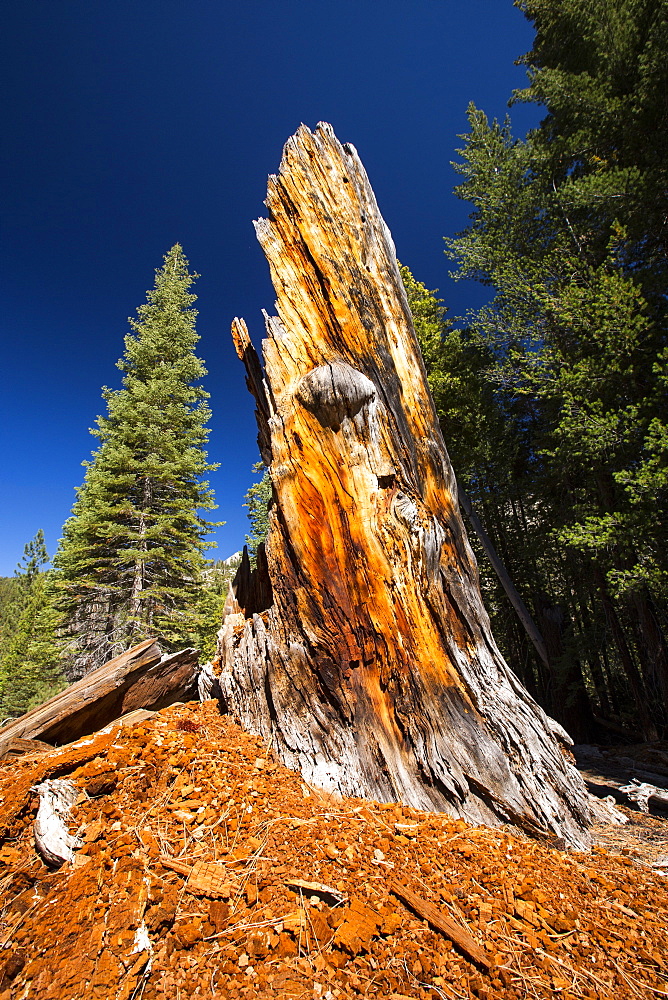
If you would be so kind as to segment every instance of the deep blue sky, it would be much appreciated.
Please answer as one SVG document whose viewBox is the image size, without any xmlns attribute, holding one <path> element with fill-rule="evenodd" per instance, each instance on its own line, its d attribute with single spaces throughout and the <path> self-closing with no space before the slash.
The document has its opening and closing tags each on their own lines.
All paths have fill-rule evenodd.
<svg viewBox="0 0 668 1000">
<path fill-rule="evenodd" d="M 456 176 L 450 167 L 471 99 L 491 116 L 503 117 L 512 88 L 524 84 L 524 71 L 512 62 L 531 46 L 532 28 L 507 0 L 181 0 L 21 0 L 5 7 L 0 59 L 3 81 L 0 189 L 3 204 L 0 290 L 2 338 L 2 470 L 0 574 L 11 574 L 28 540 L 42 527 L 52 554 L 95 440 L 87 434 L 102 406 L 100 387 L 121 384 L 115 364 L 122 352 L 127 318 L 143 300 L 164 253 L 178 240 L 198 273 L 200 353 L 207 365 L 213 415 L 209 458 L 222 464 L 212 478 L 219 505 L 218 558 L 239 549 L 248 525 L 242 502 L 257 455 L 252 401 L 230 341 L 229 328 L 233 315 L 245 316 L 256 342 L 262 336 L 261 308 L 272 309 L 273 296 L 264 259 L 254 236 L 252 220 L 262 214 L 267 174 L 277 169 L 283 143 L 300 123 L 332 122 L 338 137 L 357 146 L 402 260 L 430 287 L 439 287 L 453 314 L 464 311 L 478 291 L 450 282 L 441 239 L 465 225 L 466 208 L 451 195 Z M 535 109 L 516 108 L 512 115 L 518 135 L 539 118 Z"/>
</svg>

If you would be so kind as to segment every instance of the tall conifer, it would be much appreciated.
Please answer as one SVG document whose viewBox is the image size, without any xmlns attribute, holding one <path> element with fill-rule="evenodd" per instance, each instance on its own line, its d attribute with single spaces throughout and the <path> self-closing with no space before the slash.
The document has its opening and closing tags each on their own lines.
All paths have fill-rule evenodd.
<svg viewBox="0 0 668 1000">
<path fill-rule="evenodd" d="M 61 604 L 78 648 L 70 673 L 73 677 L 97 665 L 115 651 L 150 634 L 160 634 L 166 641 L 183 642 L 191 627 L 191 610 L 203 563 L 204 540 L 213 523 L 202 518 L 201 510 L 214 508 L 213 494 L 201 477 L 215 466 L 208 463 L 205 448 L 210 411 L 200 381 L 207 371 L 193 351 L 199 338 L 195 329 L 195 296 L 189 291 L 197 275 L 191 274 L 181 246 L 177 243 L 164 258 L 164 266 L 156 271 L 155 287 L 147 293 L 147 303 L 139 307 L 137 319 L 129 319 L 132 332 L 125 337 L 125 352 L 118 365 L 124 376 L 121 390 L 103 389 L 108 416 L 98 418 L 95 435 L 101 443 L 88 466 L 55 560 Z"/>
</svg>

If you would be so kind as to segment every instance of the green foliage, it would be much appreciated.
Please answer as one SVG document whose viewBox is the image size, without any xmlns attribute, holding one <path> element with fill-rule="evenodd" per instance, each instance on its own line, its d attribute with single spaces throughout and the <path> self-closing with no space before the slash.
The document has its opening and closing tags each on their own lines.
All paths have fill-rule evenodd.
<svg viewBox="0 0 668 1000">
<path fill-rule="evenodd" d="M 41 569 L 48 561 L 43 532 L 40 528 L 32 540 L 25 545 L 22 559 L 17 565 L 14 577 L 10 578 L 3 578 L 0 588 L 0 642 L 5 642 L 8 636 L 12 634 L 17 625 L 18 619 L 28 599 L 32 583 L 39 576 Z"/>
<path fill-rule="evenodd" d="M 244 504 L 249 510 L 248 516 L 251 522 L 251 529 L 250 534 L 246 536 L 246 542 L 248 546 L 252 564 L 254 564 L 258 546 L 266 540 L 269 528 L 269 509 L 272 498 L 272 484 L 269 472 L 261 461 L 253 465 L 253 472 L 257 474 L 263 472 L 261 479 L 250 487 L 245 496 L 246 503 Z"/>
<path fill-rule="evenodd" d="M 21 597 L 24 593 L 19 576 L 0 578 L 0 643 L 5 635 L 10 634 L 16 623 L 22 604 Z"/>
<path fill-rule="evenodd" d="M 217 634 L 221 627 L 230 583 L 234 577 L 241 561 L 241 552 L 229 559 L 213 561 L 202 573 L 202 584 L 195 605 L 197 620 L 194 642 L 200 651 L 202 662 L 213 659 L 215 652 Z"/>
<path fill-rule="evenodd" d="M 57 638 L 60 616 L 53 604 L 53 595 L 48 573 L 40 573 L 33 580 L 23 608 L 11 634 L 3 644 L 2 655 L 3 682 L 0 692 L 0 718 L 15 717 L 20 715 L 43 702 L 67 685 L 60 664 L 61 646 Z"/>
<path fill-rule="evenodd" d="M 441 301 L 421 283 L 415 280 L 407 267 L 400 268 L 439 421 L 460 487 L 464 488 L 507 565 L 506 532 L 517 530 L 518 498 L 514 475 L 520 469 L 526 469 L 528 448 L 520 416 L 494 385 L 495 356 L 490 341 L 473 325 L 458 329 L 446 320 Z M 480 581 L 486 605 L 492 618 L 494 633 L 508 660 L 522 679 L 534 690 L 534 677 L 527 673 L 525 643 L 519 638 L 520 652 L 517 656 L 518 638 L 517 619 L 473 530 L 468 537 L 479 559 Z"/>
<path fill-rule="evenodd" d="M 197 275 L 191 274 L 181 247 L 177 244 L 169 251 L 144 304 L 137 309 L 138 318 L 129 320 L 132 332 L 125 337 L 125 353 L 117 365 L 123 373 L 123 387 L 118 390 L 103 389 L 108 416 L 98 418 L 95 434 L 101 444 L 86 467 L 85 481 L 78 494 L 55 560 L 60 608 L 65 612 L 69 633 L 79 637 L 83 650 L 104 649 L 112 641 L 123 646 L 157 633 L 171 646 L 194 627 L 193 607 L 204 565 L 205 538 L 213 525 L 202 517 L 201 511 L 215 507 L 213 496 L 202 476 L 215 467 L 207 462 L 205 447 L 210 412 L 200 380 L 207 372 L 194 351 L 197 342 L 195 297 L 189 290 Z"/>
<path fill-rule="evenodd" d="M 12 587 L 4 587 L 7 600 L 3 607 L 0 636 L 0 720 L 21 715 L 59 691 L 66 683 L 60 664 L 62 644 L 57 636 L 62 619 L 55 608 L 51 572 L 45 572 L 40 568 L 49 561 L 41 529 L 32 541 L 25 546 L 23 559 L 17 568 Z"/>
<path fill-rule="evenodd" d="M 517 0 L 537 30 L 533 50 L 524 58 L 530 82 L 513 100 L 538 102 L 547 108 L 542 124 L 521 141 L 513 138 L 510 121 L 492 122 L 472 104 L 468 109 L 469 130 L 460 153 L 458 195 L 472 207 L 466 231 L 446 241 L 448 254 L 457 264 L 456 279 L 475 279 L 490 288 L 490 304 L 452 324 L 446 322 L 440 301 L 403 268 L 403 276 L 436 405 L 455 470 L 543 632 L 549 649 L 550 671 L 535 660 L 494 578 L 481 560 L 482 583 L 496 635 L 515 670 L 548 710 L 564 719 L 585 689 L 594 711 L 652 732 L 652 721 L 668 725 L 668 651 L 664 634 L 668 591 L 668 433 L 665 192 L 668 185 L 668 107 L 666 103 L 668 22 L 664 5 L 651 0 Z"/>
<path fill-rule="evenodd" d="M 666 423 L 665 395 L 659 385 L 661 352 L 666 349 L 662 307 L 652 306 L 641 286 L 641 269 L 626 267 L 625 229 L 602 218 L 594 229 L 594 214 L 566 216 L 553 173 L 546 179 L 542 154 L 544 139 L 541 129 L 524 143 L 512 142 L 507 126 L 490 125 L 479 111 L 470 109 L 471 130 L 460 169 L 465 179 L 458 194 L 475 205 L 472 227 L 448 245 L 460 264 L 459 277 L 476 277 L 496 287 L 494 302 L 472 320 L 476 329 L 492 346 L 497 358 L 496 382 L 506 397 L 530 399 L 533 445 L 537 468 L 545 461 L 545 472 L 572 484 L 571 517 L 560 538 L 592 550 L 592 518 L 615 513 L 619 550 L 637 562 L 634 570 L 623 578 L 640 582 L 657 581 L 659 551 L 665 547 L 665 537 L 650 523 L 641 549 L 637 535 L 639 508 L 617 484 L 639 481 L 660 486 L 661 478 L 649 473 L 665 464 L 666 454 L 660 455 Z M 573 188 L 572 174 L 565 173 L 561 187 Z M 665 501 L 665 496 L 647 495 L 650 504 Z M 587 511 L 587 526 L 579 522 L 582 512 Z M 599 548 L 608 548 L 610 530 Z"/>
<path fill-rule="evenodd" d="M 620 252 L 624 266 L 638 272 L 645 294 L 665 291 L 667 266 L 664 193 L 668 185 L 668 107 L 665 100 L 668 72 L 665 54 L 668 43 L 668 18 L 663 0 L 520 0 L 517 5 L 533 23 L 536 33 L 533 48 L 523 59 L 529 73 L 530 86 L 516 93 L 515 100 L 539 102 L 549 113 L 531 140 L 538 169 L 548 183 L 554 179 L 563 212 L 572 213 L 575 237 L 588 237 L 582 247 L 585 255 L 603 256 L 614 227 L 620 223 L 625 233 Z"/>
<path fill-rule="evenodd" d="M 16 576 L 14 577 L 0 577 L 0 628 L 1 628 L 7 614 L 9 608 L 15 600 L 20 585 Z"/>
<path fill-rule="evenodd" d="M 666 495 L 668 456 L 665 205 L 668 112 L 665 105 L 667 20 L 664 6 L 650 0 L 557 0 L 523 0 L 517 4 L 537 27 L 534 48 L 525 58 L 530 84 L 514 100 L 540 102 L 548 109 L 544 121 L 522 141 L 514 140 L 509 123 L 489 122 L 483 112 L 471 105 L 457 193 L 473 207 L 468 228 L 446 244 L 459 278 L 474 278 L 494 289 L 491 304 L 466 319 L 466 331 L 483 342 L 492 361 L 484 372 L 516 445 L 512 456 L 494 424 L 492 451 L 504 457 L 505 472 L 486 466 L 488 518 L 499 525 L 498 542 L 512 523 L 522 539 L 520 552 L 509 545 L 516 580 L 534 581 L 535 593 L 556 593 L 580 627 L 574 646 L 581 663 L 591 656 L 591 628 L 601 642 L 615 614 L 641 673 L 643 658 L 649 662 L 644 679 L 668 691 L 666 644 L 658 626 L 668 587 Z"/>
<path fill-rule="evenodd" d="M 34 538 L 25 545 L 22 560 L 17 566 L 16 573 L 18 578 L 22 585 L 29 587 L 39 573 L 42 566 L 48 563 L 49 559 L 45 543 L 43 531 L 39 529 Z"/>
<path fill-rule="evenodd" d="M 486 374 L 495 360 L 487 343 L 474 328 L 457 329 L 446 317 L 446 311 L 435 290 L 430 290 L 414 278 L 408 267 L 400 265 L 400 271 L 424 363 L 431 392 L 447 447 L 460 482 L 468 488 L 483 475 L 488 464 L 496 460 L 498 439 L 506 434 L 505 419 Z"/>
</svg>

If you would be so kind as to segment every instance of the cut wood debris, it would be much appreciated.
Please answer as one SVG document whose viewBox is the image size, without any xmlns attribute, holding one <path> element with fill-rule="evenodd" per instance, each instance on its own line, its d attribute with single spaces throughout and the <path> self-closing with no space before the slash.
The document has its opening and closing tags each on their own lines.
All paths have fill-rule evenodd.
<svg viewBox="0 0 668 1000">
<path fill-rule="evenodd" d="M 173 706 L 131 725 L 119 726 L 68 747 L 0 762 L 0 1000 L 234 1000 L 238 998 L 328 1000 L 406 998 L 512 1000 L 655 998 L 668 993 L 668 958 L 664 938 L 668 917 L 668 880 L 664 869 L 638 863 L 622 851 L 563 852 L 507 827 L 491 829 L 400 805 L 339 798 L 304 786 L 302 777 L 282 766 L 267 743 L 242 731 L 211 702 Z M 77 790 L 67 830 L 83 842 L 71 863 L 53 872 L 36 852 L 32 832 L 39 799 L 34 786 L 56 776 Z M 637 823 L 655 823 L 657 861 L 668 856 L 666 822 L 636 812 Z M 629 838 L 635 822 L 610 828 L 613 837 Z"/>
<path fill-rule="evenodd" d="M 29 744 L 23 750 L 39 749 L 40 742 L 53 745 L 68 743 L 95 732 L 123 716 L 158 709 L 195 695 L 197 689 L 198 651 L 191 648 L 163 656 L 155 639 L 148 639 L 93 671 L 34 709 L 0 728 L 0 758 L 22 752 L 21 744 Z"/>
<path fill-rule="evenodd" d="M 285 884 L 290 890 L 304 895 L 312 900 L 315 896 L 317 900 L 321 900 L 331 906 L 341 906 L 347 901 L 346 897 L 342 892 L 317 882 L 311 882 L 301 879 L 294 878 L 286 880 Z"/>
<path fill-rule="evenodd" d="M 225 867 L 219 863 L 198 861 L 191 865 L 179 861 L 172 858 L 161 855 L 159 860 L 163 866 L 187 876 L 185 887 L 190 893 L 216 898 L 229 898 L 232 892 Z"/>
</svg>

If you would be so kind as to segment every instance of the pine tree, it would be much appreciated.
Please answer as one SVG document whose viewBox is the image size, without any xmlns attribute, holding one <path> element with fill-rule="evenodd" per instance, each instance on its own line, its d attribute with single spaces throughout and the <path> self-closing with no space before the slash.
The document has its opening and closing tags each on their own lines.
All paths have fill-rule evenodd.
<svg viewBox="0 0 668 1000">
<path fill-rule="evenodd" d="M 241 562 L 241 552 L 233 559 L 212 561 L 202 573 L 202 585 L 196 601 L 197 625 L 194 636 L 195 644 L 200 651 L 200 662 L 211 660 L 215 656 L 218 634 L 223 621 L 225 605 L 228 597 L 230 583 L 234 577 Z"/>
<path fill-rule="evenodd" d="M 0 650 L 3 649 L 16 628 L 19 618 L 29 599 L 31 585 L 49 559 L 42 529 L 39 529 L 34 538 L 24 546 L 23 556 L 16 568 L 13 578 L 4 578 L 3 598 L 0 604 Z"/>
<path fill-rule="evenodd" d="M 22 560 L 17 566 L 16 571 L 17 576 L 23 585 L 29 587 L 44 565 L 48 563 L 49 559 L 44 537 L 43 530 L 39 529 L 33 539 L 25 545 Z"/>
<path fill-rule="evenodd" d="M 105 660 L 114 651 L 158 633 L 168 644 L 185 642 L 193 626 L 193 602 L 199 586 L 206 535 L 214 524 L 203 519 L 201 511 L 215 507 L 212 494 L 202 476 L 216 467 L 207 462 L 205 445 L 209 432 L 205 426 L 209 418 L 208 395 L 199 383 L 207 371 L 193 351 L 199 338 L 195 329 L 195 296 L 189 291 L 197 275 L 190 273 L 181 246 L 176 244 L 164 258 L 164 266 L 156 271 L 155 285 L 130 322 L 132 332 L 125 337 L 125 352 L 118 365 L 124 376 L 121 390 L 103 389 L 108 415 L 98 418 L 95 435 L 101 443 L 87 467 L 84 485 L 80 488 L 56 558 L 60 606 L 66 614 L 68 632 L 76 637 L 79 650 L 70 671 L 73 677 Z"/>
<path fill-rule="evenodd" d="M 61 666 L 61 643 L 58 637 L 60 616 L 55 607 L 51 572 L 41 568 L 49 561 L 41 529 L 25 547 L 23 558 L 16 570 L 12 595 L 2 617 L 0 640 L 0 721 L 5 718 L 19 716 L 59 691 L 66 683 Z"/>
<path fill-rule="evenodd" d="M 18 716 L 46 700 L 66 686 L 66 682 L 61 663 L 61 644 L 58 639 L 60 616 L 54 605 L 53 594 L 48 572 L 38 574 L 33 580 L 24 606 L 11 634 L 3 645 L 2 666 L 2 678 L 0 684 L 0 719 Z"/>
<path fill-rule="evenodd" d="M 262 473 L 261 480 L 251 485 L 245 496 L 245 502 L 244 506 L 248 508 L 248 517 L 251 522 L 251 531 L 245 540 L 248 547 L 252 565 L 254 565 L 258 547 L 267 539 L 269 524 L 269 508 L 272 498 L 272 484 L 269 472 L 262 462 L 258 462 L 253 467 L 253 472 L 257 474 Z"/>
</svg>

